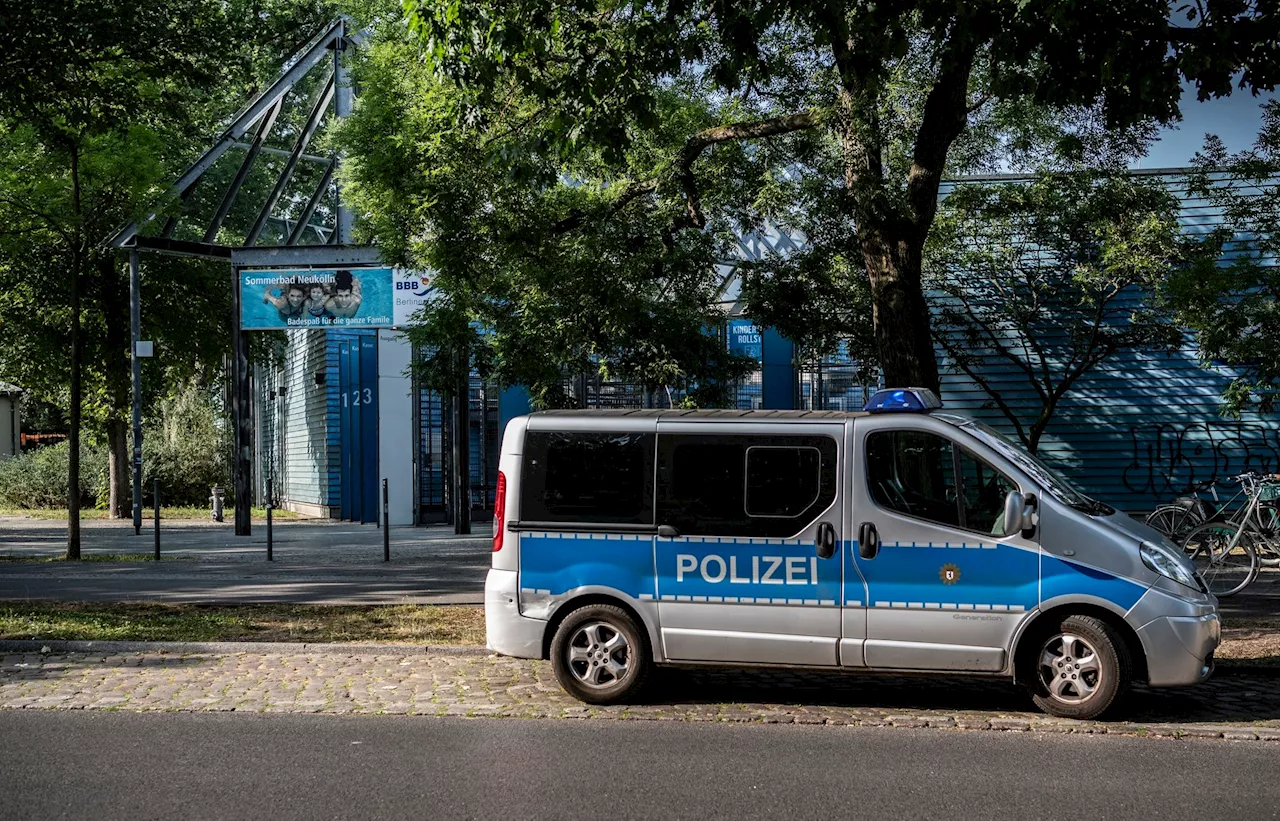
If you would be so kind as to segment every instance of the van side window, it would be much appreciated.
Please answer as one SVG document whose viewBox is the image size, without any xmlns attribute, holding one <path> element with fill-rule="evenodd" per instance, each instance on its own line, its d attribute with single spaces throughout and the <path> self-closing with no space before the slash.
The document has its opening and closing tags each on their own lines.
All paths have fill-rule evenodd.
<svg viewBox="0 0 1280 821">
<path fill-rule="evenodd" d="M 962 448 L 960 452 L 960 463 L 961 477 L 964 489 L 964 508 L 965 524 L 967 528 L 998 536 L 1006 535 L 1004 524 L 1004 505 L 1007 494 L 1017 488 L 1013 481 L 977 456 Z"/>
<path fill-rule="evenodd" d="M 865 440 L 866 475 L 871 495 L 876 505 L 920 519 L 997 536 L 1005 535 L 1003 523 L 1004 500 L 1008 492 L 1018 488 L 1012 480 L 972 453 L 941 436 L 927 431 L 873 431 Z"/>
<path fill-rule="evenodd" d="M 521 499 L 521 520 L 532 521 L 625 524 L 653 524 L 654 434 L 624 433 L 549 432 L 531 431 L 526 434 Z"/>
<path fill-rule="evenodd" d="M 874 431 L 866 439 L 867 482 L 873 499 L 880 506 L 915 517 L 951 526 L 960 526 L 952 443 L 947 439 L 929 432 L 905 431 Z"/>
<path fill-rule="evenodd" d="M 782 537 L 796 535 L 834 501 L 837 477 L 837 444 L 826 436 L 661 434 L 658 445 L 658 478 L 657 523 L 672 525 L 683 535 Z"/>
<path fill-rule="evenodd" d="M 746 450 L 746 475 L 745 508 L 748 515 L 755 517 L 797 517 L 817 500 L 821 490 L 821 453 L 816 447 L 752 446 Z"/>
</svg>

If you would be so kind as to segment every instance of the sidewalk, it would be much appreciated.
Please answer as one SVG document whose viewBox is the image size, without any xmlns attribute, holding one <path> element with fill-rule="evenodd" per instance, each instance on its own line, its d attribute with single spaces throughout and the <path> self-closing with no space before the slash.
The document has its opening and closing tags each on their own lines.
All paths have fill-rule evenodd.
<svg viewBox="0 0 1280 821">
<path fill-rule="evenodd" d="M 161 561 L 99 562 L 0 562 L 0 600 L 44 599 L 90 601 L 152 601 L 182 603 L 302 603 L 323 604 L 482 603 L 484 578 L 491 559 L 491 542 L 486 525 L 476 527 L 477 535 L 457 538 L 448 527 L 392 527 L 390 534 L 391 562 L 383 562 L 382 531 L 370 525 L 293 520 L 274 525 L 273 562 L 266 562 L 266 524 L 255 522 L 251 537 L 235 537 L 231 523 L 175 522 L 161 524 Z M 0 517 L 0 556 L 55 559 L 65 550 L 65 522 Z M 84 522 L 81 553 L 86 557 L 109 554 L 152 554 L 155 534 L 149 521 L 137 536 L 129 522 Z"/>
<path fill-rule="evenodd" d="M 484 579 L 491 560 L 490 525 L 475 524 L 473 537 L 456 537 L 448 526 L 391 528 L 391 563 L 383 563 L 382 532 L 374 526 L 311 520 L 288 520 L 274 526 L 273 562 L 266 562 L 266 523 L 255 521 L 251 537 L 235 537 L 232 524 L 197 521 L 161 522 L 162 561 L 135 562 L 29 563 L 0 561 L 0 600 L 46 599 L 69 601 L 150 601 L 180 603 L 449 604 L 482 604 Z M 65 521 L 0 517 L 0 557 L 57 558 L 65 549 Z M 151 554 L 155 540 L 151 521 L 145 522 L 141 535 L 135 535 L 129 521 L 83 522 L 83 555 Z M 1220 601 L 1225 619 L 1280 617 L 1280 570 L 1263 569 L 1257 580 L 1239 595 Z"/>
<path fill-rule="evenodd" d="M 1005 682 L 960 678 L 943 679 L 827 673 L 728 670 L 661 670 L 640 705 L 592 708 L 566 696 L 555 682 L 549 664 L 488 655 L 477 647 L 468 652 L 392 647 L 336 648 L 330 644 L 292 652 L 268 652 L 242 644 L 237 652 L 10 653 L 0 658 L 0 709 L 94 709 L 148 711 L 226 711 L 262 713 L 385 714 L 666 720 L 821 724 L 1206 738 L 1280 742 L 1280 687 L 1275 679 L 1253 674 L 1222 672 L 1205 685 L 1179 690 L 1134 689 L 1122 722 L 1084 722 L 1053 718 L 1031 710 L 1022 691 Z"/>
</svg>

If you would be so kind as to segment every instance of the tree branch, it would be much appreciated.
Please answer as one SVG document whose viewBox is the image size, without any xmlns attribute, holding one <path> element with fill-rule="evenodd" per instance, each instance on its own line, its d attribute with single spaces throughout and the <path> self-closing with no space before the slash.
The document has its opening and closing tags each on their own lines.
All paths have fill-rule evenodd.
<svg viewBox="0 0 1280 821">
<path fill-rule="evenodd" d="M 656 191 L 657 187 L 657 179 L 651 179 L 643 181 L 634 182 L 627 186 L 619 196 L 608 207 L 605 212 L 605 216 L 610 216 L 622 210 L 631 202 L 644 195 Z M 580 227 L 588 220 L 588 212 L 576 209 L 573 213 L 553 224 L 550 229 L 553 234 L 558 235 L 570 232 Z"/>
<path fill-rule="evenodd" d="M 759 139 L 816 127 L 821 122 L 815 112 L 802 112 L 761 121 L 737 123 L 707 129 L 690 136 L 681 152 L 676 174 L 686 195 L 686 217 L 688 226 L 700 229 L 705 227 L 706 219 L 701 207 L 701 196 L 691 167 L 707 147 L 722 142 Z"/>
<path fill-rule="evenodd" d="M 951 38 L 944 49 L 937 78 L 927 98 L 913 150 L 913 160 L 908 180 L 907 193 L 914 215 L 915 229 L 921 236 L 928 231 L 937 210 L 938 191 L 949 148 L 967 125 L 968 103 L 968 83 L 976 55 L 976 48 L 964 34 L 966 27 L 957 21 Z"/>
</svg>

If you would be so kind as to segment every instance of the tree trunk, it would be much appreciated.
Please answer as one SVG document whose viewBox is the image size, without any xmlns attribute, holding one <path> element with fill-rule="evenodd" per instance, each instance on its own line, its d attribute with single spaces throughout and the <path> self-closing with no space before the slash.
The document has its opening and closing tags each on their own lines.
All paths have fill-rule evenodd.
<svg viewBox="0 0 1280 821">
<path fill-rule="evenodd" d="M 107 421 L 109 500 L 108 509 L 110 518 L 116 519 L 124 517 L 129 509 L 127 503 L 130 497 L 129 488 L 130 481 L 128 447 L 128 426 L 125 420 L 113 417 Z"/>
<path fill-rule="evenodd" d="M 910 237 L 893 237 L 883 230 L 864 225 L 859 232 L 862 256 L 867 270 L 872 292 L 874 332 L 886 387 L 921 387 L 940 393 L 939 369 L 931 335 L 929 310 L 922 291 L 922 270 L 923 242 Z"/>
<path fill-rule="evenodd" d="M 81 221 L 78 147 L 73 147 L 71 153 L 71 169 L 73 188 L 73 206 L 76 222 L 71 259 L 70 305 L 71 313 L 69 440 L 68 487 L 68 519 L 66 560 L 79 560 L 81 555 L 80 522 L 80 437 L 82 390 L 81 382 L 82 354 L 81 323 L 81 268 L 84 257 L 83 228 Z"/>
</svg>

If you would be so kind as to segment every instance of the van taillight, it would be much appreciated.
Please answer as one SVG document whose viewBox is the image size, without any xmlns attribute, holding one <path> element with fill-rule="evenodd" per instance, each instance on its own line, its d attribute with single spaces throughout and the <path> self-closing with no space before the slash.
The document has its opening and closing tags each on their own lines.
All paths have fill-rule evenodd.
<svg viewBox="0 0 1280 821">
<path fill-rule="evenodd" d="M 505 507 L 506 479 L 504 473 L 499 470 L 497 480 L 494 515 L 495 529 L 493 540 L 493 552 L 502 550 L 505 525 L 504 517 Z"/>
</svg>

